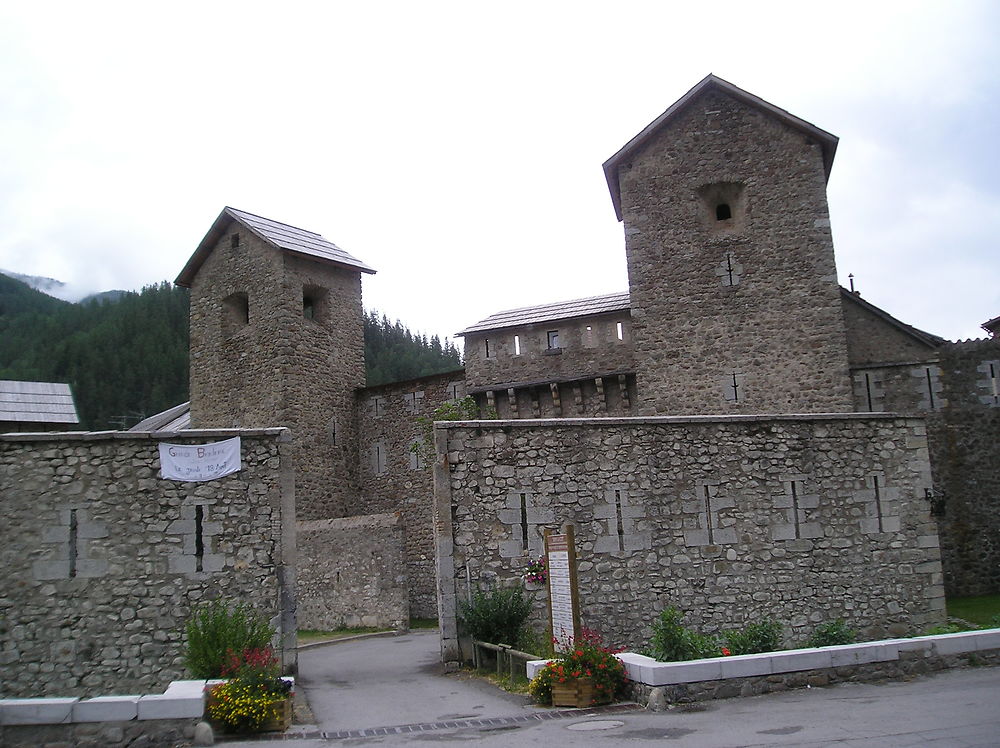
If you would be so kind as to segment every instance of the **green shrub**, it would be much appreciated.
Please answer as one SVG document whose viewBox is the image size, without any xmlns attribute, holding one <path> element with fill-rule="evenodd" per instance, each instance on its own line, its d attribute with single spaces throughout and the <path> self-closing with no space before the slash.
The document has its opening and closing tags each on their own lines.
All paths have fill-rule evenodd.
<svg viewBox="0 0 1000 748">
<path fill-rule="evenodd" d="M 196 679 L 218 678 L 222 676 L 230 652 L 241 653 L 247 650 L 260 650 L 268 647 L 275 633 L 272 627 L 248 605 L 240 604 L 230 607 L 218 599 L 197 607 L 186 625 L 187 645 L 184 664 Z"/>
<path fill-rule="evenodd" d="M 724 636 L 726 649 L 731 656 L 778 651 L 781 647 L 782 624 L 773 620 L 765 620 L 760 622 L 749 624 L 742 629 L 727 632 Z"/>
<path fill-rule="evenodd" d="M 531 603 L 524 595 L 521 586 L 510 587 L 496 586 L 484 591 L 478 585 L 470 601 L 461 601 L 460 606 L 460 619 L 465 631 L 476 640 L 499 644 L 513 645 L 517 643 L 531 610 Z"/>
<path fill-rule="evenodd" d="M 663 610 L 653 626 L 653 633 L 648 653 L 658 661 L 667 662 L 688 660 L 720 656 L 722 654 L 720 642 L 716 637 L 702 635 L 684 627 L 681 623 L 684 614 L 672 606 Z"/>
<path fill-rule="evenodd" d="M 850 644 L 856 642 L 857 632 L 847 626 L 842 618 L 819 624 L 807 641 L 808 647 L 822 647 Z"/>
</svg>

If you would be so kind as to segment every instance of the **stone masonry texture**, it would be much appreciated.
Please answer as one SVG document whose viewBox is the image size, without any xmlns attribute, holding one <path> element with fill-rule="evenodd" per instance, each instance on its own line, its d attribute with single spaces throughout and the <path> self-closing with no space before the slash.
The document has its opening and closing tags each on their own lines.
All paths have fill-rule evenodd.
<svg viewBox="0 0 1000 748">
<path fill-rule="evenodd" d="M 718 90 L 708 89 L 690 102 L 619 169 L 641 415 L 786 412 L 846 412 L 852 407 L 844 328 L 826 198 L 824 163 L 820 145 L 773 117 Z M 733 217 L 719 221 L 715 210 L 724 201 Z"/>
<path fill-rule="evenodd" d="M 931 480 L 923 420 L 912 418 L 846 415 L 825 417 L 777 416 L 714 418 L 594 419 L 480 422 L 437 426 L 436 515 L 443 652 L 452 657 L 456 598 L 465 594 L 466 581 L 516 581 L 541 547 L 542 530 L 572 524 L 576 533 L 582 620 L 614 645 L 640 649 L 647 644 L 654 618 L 669 604 L 686 611 L 689 624 L 708 633 L 770 617 L 783 622 L 788 643 L 804 640 L 817 624 L 842 617 L 868 638 L 919 632 L 944 620 L 944 597 L 936 528 L 925 494 Z M 535 613 L 537 626 L 545 619 L 540 598 Z"/>
<path fill-rule="evenodd" d="M 375 514 L 398 511 L 407 530 L 396 539 L 405 540 L 405 559 L 410 599 L 410 615 L 420 618 L 434 618 L 437 612 L 435 588 L 432 518 L 432 500 L 433 484 L 430 462 L 434 453 L 429 442 L 430 422 L 437 408 L 466 395 L 463 372 L 459 370 L 399 383 L 367 388 L 358 394 L 358 429 L 361 457 L 359 471 L 361 491 L 357 514 Z"/>
<path fill-rule="evenodd" d="M 249 603 L 278 629 L 277 646 L 287 669 L 294 670 L 294 482 L 286 430 L 186 432 L 168 437 L 174 443 L 199 444 L 241 435 L 243 470 L 204 484 L 160 479 L 158 441 L 140 433 L 0 435 L 0 492 L 6 516 L 0 532 L 0 559 L 4 573 L 0 589 L 0 697 L 83 696 L 99 692 L 124 694 L 161 692 L 171 681 L 185 678 L 183 663 L 184 627 L 195 605 L 213 598 Z"/>
<path fill-rule="evenodd" d="M 296 451 L 298 509 L 301 520 L 353 515 L 357 491 L 357 442 L 354 432 L 354 390 L 364 385 L 363 334 L 360 273 L 283 253 L 235 222 L 203 263 L 191 286 L 190 318 L 191 340 L 191 415 L 194 428 L 263 427 L 282 426 L 290 429 Z M 304 315 L 304 296 L 312 298 L 312 319 Z M 238 234 L 239 244 L 233 247 L 232 234 Z"/>
</svg>

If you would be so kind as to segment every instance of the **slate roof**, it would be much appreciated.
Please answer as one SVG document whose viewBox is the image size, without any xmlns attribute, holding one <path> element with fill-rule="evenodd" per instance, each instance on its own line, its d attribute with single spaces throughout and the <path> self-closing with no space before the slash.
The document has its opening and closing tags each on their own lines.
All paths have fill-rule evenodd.
<svg viewBox="0 0 1000 748">
<path fill-rule="evenodd" d="M 130 432 L 141 432 L 178 431 L 190 428 L 190 402 L 185 402 L 160 413 L 150 416 L 129 429 Z"/>
<path fill-rule="evenodd" d="M 0 422 L 8 422 L 50 424 L 78 424 L 79 420 L 69 385 L 64 383 L 32 382 L 0 380 Z"/>
<path fill-rule="evenodd" d="M 859 294 L 840 286 L 841 297 L 860 306 L 886 322 L 905 334 L 930 347 L 935 348 L 947 342 L 945 338 L 928 333 L 911 326 L 895 318 L 885 311 L 861 298 Z"/>
<path fill-rule="evenodd" d="M 230 224 L 236 221 L 265 241 L 279 249 L 316 260 L 357 270 L 364 273 L 375 274 L 375 270 L 318 234 L 230 207 L 225 207 L 182 270 L 175 282 L 179 286 L 190 287 L 199 269 L 221 237 L 225 234 Z"/>
<path fill-rule="evenodd" d="M 455 334 L 462 337 L 467 334 L 553 321 L 588 316 L 630 309 L 630 297 L 628 291 L 612 294 L 509 310 L 496 313 Z"/>
<path fill-rule="evenodd" d="M 817 140 L 822 147 L 825 171 L 828 180 L 839 138 L 744 90 L 710 73 L 679 99 L 610 158 L 605 162 L 603 166 L 618 220 L 622 220 L 620 185 L 618 178 L 618 167 L 648 141 L 695 98 L 707 90 L 715 88 L 746 104 L 757 108 Z"/>
</svg>

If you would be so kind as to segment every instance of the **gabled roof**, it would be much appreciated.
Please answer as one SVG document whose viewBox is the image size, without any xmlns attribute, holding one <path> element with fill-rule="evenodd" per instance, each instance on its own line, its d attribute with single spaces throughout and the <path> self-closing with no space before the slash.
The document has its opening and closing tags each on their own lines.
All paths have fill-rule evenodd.
<svg viewBox="0 0 1000 748">
<path fill-rule="evenodd" d="M 318 234 L 229 207 L 225 207 L 174 282 L 179 286 L 190 287 L 199 269 L 221 237 L 225 234 L 230 224 L 236 221 L 253 233 L 276 248 L 312 259 L 357 270 L 364 273 L 375 274 L 375 270 L 338 247 Z"/>
<path fill-rule="evenodd" d="M 69 385 L 64 383 L 32 382 L 0 380 L 0 422 L 78 424 L 79 420 Z"/>
<path fill-rule="evenodd" d="M 165 411 L 150 416 L 129 429 L 130 432 L 152 432 L 167 431 L 171 432 L 190 429 L 190 402 L 184 402 Z"/>
<path fill-rule="evenodd" d="M 822 146 L 826 177 L 828 179 L 839 139 L 835 136 L 710 73 L 666 110 L 615 154 L 605 162 L 603 166 L 618 220 L 622 220 L 620 185 L 618 178 L 618 168 L 697 97 L 709 90 L 718 90 L 746 104 L 757 108 L 817 140 Z"/>
<path fill-rule="evenodd" d="M 457 337 L 467 334 L 539 323 L 594 315 L 631 309 L 629 292 L 622 292 L 613 294 L 566 301 L 516 309 L 499 312 L 457 333 Z"/>
<path fill-rule="evenodd" d="M 944 338 L 923 331 L 913 327 L 897 319 L 878 307 L 862 299 L 859 294 L 840 286 L 841 297 L 858 305 L 912 338 L 929 347 L 936 348 L 948 341 Z"/>
</svg>

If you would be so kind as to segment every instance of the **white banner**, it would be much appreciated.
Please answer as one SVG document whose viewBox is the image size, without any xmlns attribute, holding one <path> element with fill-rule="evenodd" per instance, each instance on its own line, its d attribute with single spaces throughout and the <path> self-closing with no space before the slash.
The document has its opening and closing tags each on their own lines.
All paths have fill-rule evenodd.
<svg viewBox="0 0 1000 748">
<path fill-rule="evenodd" d="M 230 439 L 209 444 L 197 445 L 159 443 L 161 478 L 192 482 L 210 481 L 228 475 L 242 469 L 241 454 L 241 440 L 239 436 Z"/>
</svg>

